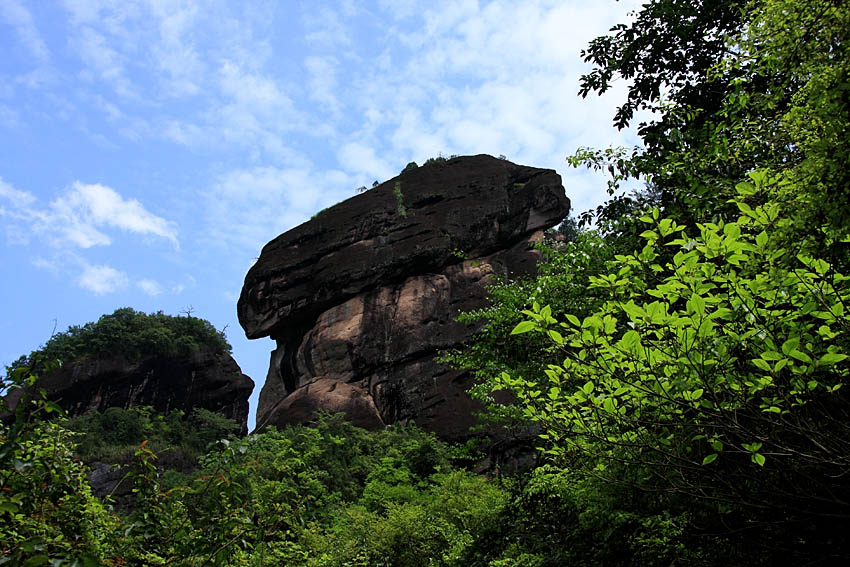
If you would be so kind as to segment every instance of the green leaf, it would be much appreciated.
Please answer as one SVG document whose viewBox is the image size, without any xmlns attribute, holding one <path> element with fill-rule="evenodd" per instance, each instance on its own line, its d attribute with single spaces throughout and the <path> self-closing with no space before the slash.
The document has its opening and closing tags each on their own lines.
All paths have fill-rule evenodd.
<svg viewBox="0 0 850 567">
<path fill-rule="evenodd" d="M 787 356 L 791 356 L 791 353 L 797 349 L 800 343 L 799 338 L 792 338 L 785 341 L 782 346 L 782 352 Z"/>
<path fill-rule="evenodd" d="M 586 394 L 590 394 L 594 391 L 595 387 L 594 383 L 590 381 L 589 381 L 582 387 L 582 391 Z"/>
<path fill-rule="evenodd" d="M 775 361 L 783 359 L 783 356 L 779 353 L 775 351 L 766 351 L 761 354 L 761 358 L 768 361 Z"/>
<path fill-rule="evenodd" d="M 703 395 L 704 391 L 703 389 L 697 389 L 691 392 L 691 400 L 697 400 Z"/>
<path fill-rule="evenodd" d="M 844 360 L 848 358 L 847 355 L 838 353 L 825 353 L 818 361 L 818 365 L 822 366 L 826 366 L 835 364 Z"/>
<path fill-rule="evenodd" d="M 621 306 L 623 310 L 627 313 L 632 321 L 636 321 L 644 317 L 645 313 L 642 308 L 635 304 L 633 300 L 629 301 Z"/>
<path fill-rule="evenodd" d="M 736 239 L 740 238 L 741 234 L 740 226 L 735 223 L 729 223 L 723 226 L 723 234 L 732 239 Z"/>
<path fill-rule="evenodd" d="M 613 398 L 608 398 L 604 399 L 603 406 L 604 410 L 609 413 L 615 413 L 616 409 L 615 404 Z"/>
<path fill-rule="evenodd" d="M 757 192 L 756 188 L 752 183 L 746 182 L 741 182 L 736 185 L 736 190 L 740 195 L 745 196 L 749 196 L 753 195 Z"/>
<path fill-rule="evenodd" d="M 752 456 L 752 461 L 760 466 L 764 466 L 766 460 L 764 456 L 762 454 L 758 453 L 754 453 Z"/>
<path fill-rule="evenodd" d="M 703 459 L 702 463 L 703 465 L 707 465 L 713 462 L 718 458 L 718 454 L 717 453 L 713 453 L 708 455 Z"/>
<path fill-rule="evenodd" d="M 699 295 L 695 293 L 690 298 L 687 302 L 686 305 L 688 312 L 697 314 L 702 315 L 705 313 L 705 307 L 706 303 L 704 299 Z"/>
<path fill-rule="evenodd" d="M 613 334 L 616 328 L 616 319 L 610 315 L 606 315 L 603 320 L 604 328 L 604 332 L 609 335 Z"/>
<path fill-rule="evenodd" d="M 760 358 L 756 359 L 752 359 L 752 363 L 757 367 L 762 370 L 767 372 L 771 372 L 771 368 L 769 364 L 764 360 Z"/>
<path fill-rule="evenodd" d="M 567 314 L 566 317 L 567 321 L 574 326 L 579 327 L 580 327 L 580 322 L 578 318 L 574 315 L 570 314 Z"/>
<path fill-rule="evenodd" d="M 793 350 L 790 354 L 790 356 L 807 364 L 811 364 L 812 360 L 807 354 L 799 350 Z"/>
<path fill-rule="evenodd" d="M 514 327 L 515 328 L 511 331 L 511 335 L 522 334 L 530 331 L 536 328 L 536 323 L 533 321 L 522 321 Z"/>
<path fill-rule="evenodd" d="M 621 345 L 623 349 L 628 350 L 632 349 L 636 345 L 640 342 L 640 335 L 637 331 L 633 330 L 628 330 L 623 336 L 621 340 Z"/>
</svg>

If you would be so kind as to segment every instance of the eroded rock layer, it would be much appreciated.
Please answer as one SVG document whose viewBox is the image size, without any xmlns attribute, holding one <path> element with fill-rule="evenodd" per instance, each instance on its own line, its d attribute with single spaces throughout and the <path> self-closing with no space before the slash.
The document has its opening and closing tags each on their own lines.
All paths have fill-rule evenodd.
<svg viewBox="0 0 850 567">
<path fill-rule="evenodd" d="M 468 376 L 443 367 L 432 360 L 439 350 L 462 344 L 477 329 L 454 321 L 459 312 L 487 305 L 486 285 L 494 273 L 509 278 L 532 272 L 539 255 L 528 244 L 569 213 L 569 204 L 556 171 L 523 166 L 484 155 L 454 159 L 414 169 L 325 211 L 267 244 L 247 275 L 238 306 L 239 319 L 249 338 L 269 336 L 276 341 L 266 382 L 259 399 L 257 428 L 307 421 L 320 409 L 346 412 L 355 423 L 372 428 L 408 419 L 446 438 L 463 437 L 472 423 L 475 405 L 465 392 L 471 385 Z"/>
<path fill-rule="evenodd" d="M 181 410 L 188 414 L 195 408 L 203 408 L 220 414 L 241 424 L 243 433 L 247 433 L 248 399 L 255 385 L 229 354 L 202 349 L 188 355 L 144 357 L 136 361 L 129 361 L 122 356 L 101 360 L 87 360 L 71 363 L 39 378 L 36 386 L 45 389 L 48 399 L 57 401 L 71 416 L 118 407 L 126 408 L 150 406 L 159 412 Z M 10 403 L 14 406 L 21 391 L 11 393 Z"/>
</svg>

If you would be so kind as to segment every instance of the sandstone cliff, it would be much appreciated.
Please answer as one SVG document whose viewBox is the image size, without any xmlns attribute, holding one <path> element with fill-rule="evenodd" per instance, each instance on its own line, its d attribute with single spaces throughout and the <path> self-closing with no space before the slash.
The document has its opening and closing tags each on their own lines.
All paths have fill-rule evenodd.
<svg viewBox="0 0 850 567">
<path fill-rule="evenodd" d="M 114 407 L 129 408 L 143 406 L 151 406 L 160 413 L 178 409 L 190 414 L 193 408 L 202 408 L 221 414 L 241 424 L 243 434 L 247 433 L 248 399 L 254 387 L 253 381 L 243 373 L 233 358 L 225 352 L 214 352 L 208 349 L 201 349 L 190 354 L 178 356 L 147 356 L 132 362 L 121 356 L 105 359 L 74 362 L 39 378 L 36 386 L 45 389 L 48 399 L 56 401 L 72 416 Z M 13 408 L 21 391 L 12 392 L 9 401 Z"/>
<path fill-rule="evenodd" d="M 438 351 L 465 342 L 477 329 L 454 321 L 458 311 L 480 308 L 488 302 L 485 286 L 493 273 L 510 278 L 533 271 L 538 255 L 528 243 L 542 237 L 542 231 L 563 219 L 570 210 L 559 176 L 553 171 L 518 165 L 488 156 L 481 155 L 454 159 L 409 170 L 375 188 L 324 211 L 310 221 L 283 234 L 265 246 L 256 264 L 248 272 L 238 305 L 239 320 L 249 338 L 269 336 L 276 341 L 265 386 L 261 392 L 257 416 L 257 428 L 307 421 L 320 409 L 345 412 L 355 424 L 372 428 L 408 419 L 448 439 L 466 436 L 476 406 L 464 393 L 471 385 L 467 375 L 450 370 L 432 361 Z"/>
</svg>

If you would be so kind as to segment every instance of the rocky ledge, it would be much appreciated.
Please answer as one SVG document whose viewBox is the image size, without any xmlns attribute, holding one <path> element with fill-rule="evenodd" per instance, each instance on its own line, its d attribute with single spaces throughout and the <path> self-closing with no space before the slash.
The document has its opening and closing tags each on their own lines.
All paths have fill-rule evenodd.
<svg viewBox="0 0 850 567">
<path fill-rule="evenodd" d="M 271 337 L 276 343 L 258 406 L 257 427 L 306 422 L 319 410 L 344 411 L 355 424 L 372 428 L 409 419 L 447 439 L 463 438 L 474 421 L 475 404 L 465 393 L 471 384 L 468 376 L 437 364 L 433 357 L 441 350 L 462 344 L 478 329 L 456 322 L 457 313 L 487 305 L 486 287 L 494 273 L 510 279 L 533 272 L 540 255 L 529 244 L 542 238 L 542 231 L 567 217 L 570 205 L 556 171 L 518 165 L 502 159 L 481 155 L 456 158 L 412 169 L 364 193 L 340 203 L 268 243 L 246 277 L 238 305 L 239 320 L 249 338 Z"/>
<path fill-rule="evenodd" d="M 253 380 L 243 373 L 233 358 L 225 352 L 214 352 L 208 349 L 201 349 L 190 354 L 177 356 L 149 356 L 132 361 L 120 356 L 111 358 L 73 362 L 39 378 L 37 386 L 44 389 L 48 398 L 55 401 L 72 416 L 118 407 L 126 408 L 150 406 L 159 412 L 181 410 L 188 414 L 195 408 L 203 408 L 220 414 L 241 424 L 243 434 L 247 433 L 248 399 L 254 387 Z M 9 405 L 13 408 L 21 393 L 20 389 L 10 394 Z"/>
</svg>

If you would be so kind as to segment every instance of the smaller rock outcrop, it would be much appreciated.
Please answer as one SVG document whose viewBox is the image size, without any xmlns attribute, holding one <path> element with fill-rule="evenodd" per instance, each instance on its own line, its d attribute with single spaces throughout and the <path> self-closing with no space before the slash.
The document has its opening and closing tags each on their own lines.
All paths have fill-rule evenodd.
<svg viewBox="0 0 850 567">
<path fill-rule="evenodd" d="M 185 355 L 173 356 L 146 356 L 134 361 L 121 356 L 105 359 L 87 359 L 71 363 L 40 377 L 36 385 L 45 390 L 48 399 L 55 401 L 72 416 L 118 407 L 128 409 L 133 407 L 150 406 L 159 412 L 182 410 L 188 414 L 195 408 L 202 408 L 218 413 L 241 424 L 242 435 L 247 434 L 248 400 L 254 386 L 253 380 L 242 372 L 235 360 L 228 353 L 202 349 Z M 12 409 L 21 396 L 21 390 L 12 391 L 7 401 Z"/>
</svg>

